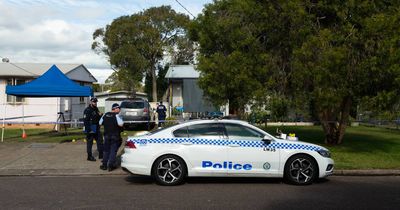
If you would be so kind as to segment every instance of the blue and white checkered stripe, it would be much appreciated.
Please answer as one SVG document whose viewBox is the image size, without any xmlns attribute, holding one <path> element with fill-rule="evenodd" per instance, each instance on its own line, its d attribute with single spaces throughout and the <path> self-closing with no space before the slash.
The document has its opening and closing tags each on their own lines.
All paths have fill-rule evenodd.
<svg viewBox="0 0 400 210">
<path fill-rule="evenodd" d="M 300 144 L 296 143 L 282 143 L 274 142 L 268 145 L 261 141 L 241 140 L 206 139 L 196 138 L 157 138 L 155 139 L 130 139 L 135 143 L 140 145 L 151 144 L 173 144 L 190 143 L 198 145 L 226 146 L 230 144 L 237 144 L 241 147 L 246 147 L 261 148 L 268 147 L 266 148 L 285 149 L 299 149 L 315 151 L 320 149 L 320 147 L 316 146 Z"/>
</svg>

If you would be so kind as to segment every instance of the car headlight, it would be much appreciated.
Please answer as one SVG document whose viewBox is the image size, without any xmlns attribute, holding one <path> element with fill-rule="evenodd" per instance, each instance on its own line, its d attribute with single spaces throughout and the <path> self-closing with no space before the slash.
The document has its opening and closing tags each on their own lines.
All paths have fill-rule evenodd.
<svg viewBox="0 0 400 210">
<path fill-rule="evenodd" d="M 321 156 L 329 158 L 331 157 L 331 153 L 327 150 L 317 150 L 317 151 Z"/>
</svg>

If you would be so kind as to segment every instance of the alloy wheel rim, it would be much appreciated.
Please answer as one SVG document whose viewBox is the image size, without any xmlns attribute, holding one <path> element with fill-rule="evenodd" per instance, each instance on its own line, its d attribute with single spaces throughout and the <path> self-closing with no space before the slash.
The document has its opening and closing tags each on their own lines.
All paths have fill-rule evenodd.
<svg viewBox="0 0 400 210">
<path fill-rule="evenodd" d="M 182 175 L 182 167 L 180 163 L 176 159 L 172 158 L 167 158 L 162 160 L 161 160 L 157 167 L 157 174 L 158 176 L 163 182 L 168 183 L 173 183 L 180 179 L 180 178 Z"/>
<path fill-rule="evenodd" d="M 311 180 L 314 174 L 314 169 L 312 163 L 308 160 L 304 158 L 299 158 L 292 161 L 292 162 L 290 166 L 290 175 L 292 179 L 293 180 L 294 180 L 298 183 L 305 183 Z"/>
</svg>

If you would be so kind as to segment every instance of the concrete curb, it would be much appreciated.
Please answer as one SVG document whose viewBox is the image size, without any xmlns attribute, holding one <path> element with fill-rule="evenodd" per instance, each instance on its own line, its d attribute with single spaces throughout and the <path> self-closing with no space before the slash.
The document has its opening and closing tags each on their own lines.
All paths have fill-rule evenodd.
<svg viewBox="0 0 400 210">
<path fill-rule="evenodd" d="M 111 172 L 103 171 L 96 172 L 79 169 L 2 169 L 0 172 L 0 177 L 15 176 L 126 176 L 130 173 L 124 172 L 121 168 Z M 333 176 L 400 176 L 400 170 L 394 169 L 374 169 L 370 170 L 335 170 Z"/>
<path fill-rule="evenodd" d="M 120 169 L 115 170 L 111 172 L 106 171 L 102 171 L 96 172 L 86 170 L 76 169 L 2 169 L 4 170 L 0 170 L 0 177 L 5 176 L 113 176 L 128 175 L 128 173 L 123 171 Z"/>
<path fill-rule="evenodd" d="M 400 176 L 400 170 L 396 169 L 369 169 L 365 170 L 334 170 L 334 176 Z"/>
</svg>

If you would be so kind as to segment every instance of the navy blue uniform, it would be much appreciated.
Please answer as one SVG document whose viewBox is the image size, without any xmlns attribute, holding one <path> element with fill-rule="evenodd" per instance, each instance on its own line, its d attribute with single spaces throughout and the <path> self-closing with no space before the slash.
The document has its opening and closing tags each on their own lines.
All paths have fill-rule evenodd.
<svg viewBox="0 0 400 210">
<path fill-rule="evenodd" d="M 105 114 L 104 115 L 100 121 L 101 124 L 104 125 L 104 154 L 102 162 L 103 166 L 109 168 L 107 169 L 112 170 L 117 167 L 116 166 L 116 155 L 119 147 L 121 146 L 122 140 L 120 133 L 122 132 L 122 128 L 123 122 L 116 113 L 110 112 L 109 112 Z"/>
<path fill-rule="evenodd" d="M 158 126 L 161 127 L 161 126 L 164 122 L 166 118 L 166 107 L 162 104 L 160 104 L 157 108 L 156 112 L 158 113 L 158 118 L 159 122 Z"/>
<path fill-rule="evenodd" d="M 92 151 L 93 139 L 96 139 L 97 147 L 97 149 L 99 153 L 99 158 L 101 158 L 103 153 L 103 140 L 100 131 L 99 121 L 101 117 L 100 113 L 97 107 L 89 105 L 84 111 L 84 123 L 86 136 L 87 144 L 87 151 L 88 157 L 92 157 Z"/>
</svg>

